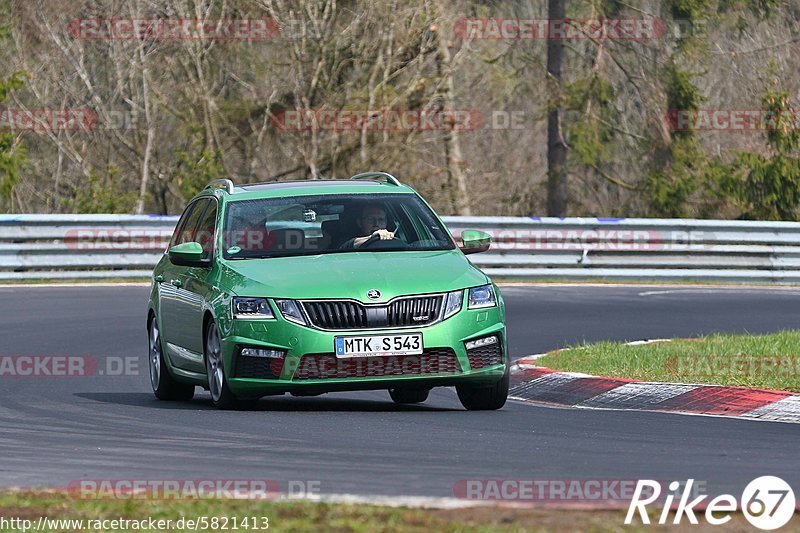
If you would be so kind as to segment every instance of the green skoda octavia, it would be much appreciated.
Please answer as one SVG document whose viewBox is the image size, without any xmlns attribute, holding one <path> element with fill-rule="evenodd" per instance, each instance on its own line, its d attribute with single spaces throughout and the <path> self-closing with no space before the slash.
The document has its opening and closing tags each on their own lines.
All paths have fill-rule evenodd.
<svg viewBox="0 0 800 533">
<path fill-rule="evenodd" d="M 244 408 L 269 395 L 307 396 L 337 391 L 386 389 L 396 404 L 424 403 L 433 387 L 455 387 L 462 405 L 471 410 L 499 410 L 506 402 L 509 380 L 504 304 L 495 284 L 464 256 L 489 249 L 490 235 L 476 230 L 463 230 L 459 246 L 436 214 L 415 191 L 384 172 L 369 172 L 344 180 L 295 181 L 236 186 L 229 180 L 215 180 L 192 200 L 180 218 L 168 248 L 154 270 L 147 319 L 151 384 L 156 397 L 163 400 L 191 400 L 197 385 L 209 390 L 213 404 L 221 409 Z"/>
</svg>

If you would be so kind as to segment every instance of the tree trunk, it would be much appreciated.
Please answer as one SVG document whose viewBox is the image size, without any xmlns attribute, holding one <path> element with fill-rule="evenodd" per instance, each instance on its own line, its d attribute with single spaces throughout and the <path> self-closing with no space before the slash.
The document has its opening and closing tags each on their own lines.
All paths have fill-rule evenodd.
<svg viewBox="0 0 800 533">
<path fill-rule="evenodd" d="M 139 40 L 139 57 L 141 65 L 143 103 L 146 126 L 146 140 L 141 169 L 141 178 L 138 198 L 136 202 L 134 210 L 136 214 L 143 214 L 149 179 L 149 167 L 155 130 L 150 111 L 148 73 L 143 41 Z"/>
<path fill-rule="evenodd" d="M 547 216 L 565 217 L 567 209 L 567 174 L 566 170 L 567 146 L 563 136 L 561 119 L 563 115 L 562 82 L 562 67 L 564 55 L 564 40 L 550 38 L 547 42 L 547 83 L 549 94 L 549 104 L 547 133 L 548 139 L 547 162 Z M 548 18 L 552 21 L 563 22 L 565 15 L 565 6 L 566 0 L 548 0 Z"/>
<path fill-rule="evenodd" d="M 461 216 L 471 216 L 470 199 L 465 168 L 465 162 L 461 146 L 459 131 L 456 127 L 444 131 L 445 152 L 449 184 L 454 194 L 455 213 Z M 448 47 L 448 41 L 442 29 L 438 28 L 437 32 L 439 52 L 438 59 L 440 75 L 444 76 L 443 104 L 442 109 L 446 112 L 453 112 L 455 108 L 455 87 L 453 71 L 453 58 Z"/>
</svg>

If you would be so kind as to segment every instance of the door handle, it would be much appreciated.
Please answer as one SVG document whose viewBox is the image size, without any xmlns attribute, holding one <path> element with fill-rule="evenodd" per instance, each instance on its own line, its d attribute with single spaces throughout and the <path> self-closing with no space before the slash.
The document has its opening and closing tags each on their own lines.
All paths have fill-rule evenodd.
<svg viewBox="0 0 800 533">
<path fill-rule="evenodd" d="M 161 275 L 156 275 L 154 279 L 155 282 L 160 283 L 164 281 L 164 277 Z"/>
<path fill-rule="evenodd" d="M 181 280 L 177 279 L 173 279 L 172 281 L 171 279 L 171 284 L 175 286 L 176 287 L 181 287 L 182 285 L 182 284 Z"/>
</svg>

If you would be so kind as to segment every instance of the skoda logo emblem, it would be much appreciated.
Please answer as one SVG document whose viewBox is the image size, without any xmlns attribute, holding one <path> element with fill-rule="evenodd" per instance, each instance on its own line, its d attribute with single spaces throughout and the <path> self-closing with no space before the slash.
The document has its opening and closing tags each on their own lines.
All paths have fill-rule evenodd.
<svg viewBox="0 0 800 533">
<path fill-rule="evenodd" d="M 381 292 L 376 289 L 370 289 L 367 293 L 368 298 L 375 300 L 379 299 L 381 296 Z"/>
</svg>

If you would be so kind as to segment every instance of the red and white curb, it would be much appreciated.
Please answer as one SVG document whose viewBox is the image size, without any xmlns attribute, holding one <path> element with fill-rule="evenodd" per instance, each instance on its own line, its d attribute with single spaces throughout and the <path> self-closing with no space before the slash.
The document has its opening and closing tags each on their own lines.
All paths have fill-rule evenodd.
<svg viewBox="0 0 800 533">
<path fill-rule="evenodd" d="M 652 411 L 732 417 L 755 420 L 800 423 L 800 395 L 785 391 L 714 385 L 649 382 L 618 378 L 598 377 L 580 373 L 556 371 L 533 364 L 540 355 L 519 359 L 512 368 L 512 386 L 509 392 L 509 398 L 521 401 L 590 409 L 627 410 Z"/>
</svg>

